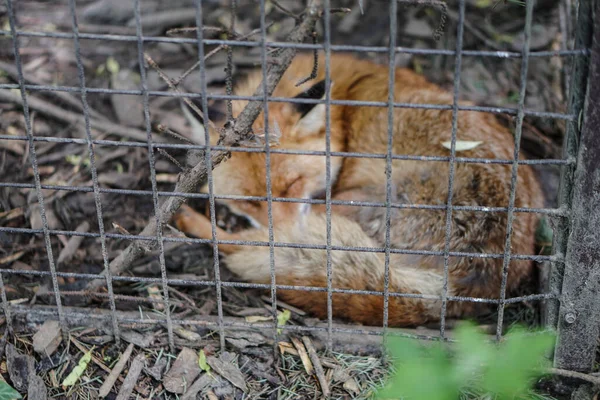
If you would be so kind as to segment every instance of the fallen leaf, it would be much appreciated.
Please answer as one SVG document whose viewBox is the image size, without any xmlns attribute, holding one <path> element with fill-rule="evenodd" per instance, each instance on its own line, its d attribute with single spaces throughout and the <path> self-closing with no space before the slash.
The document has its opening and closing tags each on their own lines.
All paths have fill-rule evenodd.
<svg viewBox="0 0 600 400">
<path fill-rule="evenodd" d="M 191 385 L 201 372 L 198 359 L 198 354 L 190 348 L 183 347 L 169 371 L 163 376 L 163 385 L 166 390 L 172 393 L 183 394 L 189 385 Z"/>
<path fill-rule="evenodd" d="M 466 141 L 456 140 L 455 144 L 455 148 L 456 152 L 470 150 L 475 148 L 484 142 L 478 141 Z M 451 149 L 451 141 L 447 141 L 442 143 L 442 146 L 448 149 Z"/>
<path fill-rule="evenodd" d="M 91 361 L 93 348 L 86 353 L 84 355 L 80 360 L 78 364 L 64 380 L 61 385 L 63 389 L 67 387 L 72 386 L 77 382 L 82 375 L 90 361 Z"/>
<path fill-rule="evenodd" d="M 240 389 L 245 393 L 249 392 L 246 384 L 245 379 L 243 375 L 238 366 L 232 363 L 224 361 L 218 358 L 214 357 L 207 357 L 207 363 L 211 366 L 214 371 L 230 382 L 235 386 Z"/>
<path fill-rule="evenodd" d="M 22 397 L 18 392 L 7 383 L 4 381 L 0 381 L 0 400 L 6 400 L 21 399 Z"/>
<path fill-rule="evenodd" d="M 208 373 L 210 371 L 210 367 L 207 363 L 206 360 L 206 356 L 204 352 L 204 350 L 200 350 L 198 357 L 198 364 L 200 368 L 204 371 Z"/>
<path fill-rule="evenodd" d="M 278 326 L 284 326 L 291 317 L 291 312 L 287 309 L 282 312 L 278 312 L 277 322 Z M 282 332 L 282 329 L 278 328 L 277 331 L 278 335 Z"/>
<path fill-rule="evenodd" d="M 62 340 L 61 330 L 58 321 L 54 320 L 46 320 L 33 337 L 33 347 L 36 352 L 43 356 L 51 356 L 56 351 Z"/>
</svg>

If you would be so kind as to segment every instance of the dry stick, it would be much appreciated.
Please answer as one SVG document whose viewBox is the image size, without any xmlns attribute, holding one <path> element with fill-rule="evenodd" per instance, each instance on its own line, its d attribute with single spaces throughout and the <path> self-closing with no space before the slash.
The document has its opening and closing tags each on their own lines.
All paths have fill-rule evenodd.
<svg viewBox="0 0 600 400">
<path fill-rule="evenodd" d="M 85 238 L 84 236 L 72 236 L 68 241 L 66 246 L 61 251 L 56 262 L 58 264 L 68 262 L 72 259 L 79 248 L 81 244 Z M 89 231 L 90 227 L 89 222 L 85 221 L 76 228 L 76 232 L 85 233 Z"/>
<path fill-rule="evenodd" d="M 41 99 L 28 95 L 28 104 L 30 108 L 50 117 L 72 124 L 78 124 L 83 126 L 84 122 L 84 117 L 79 114 L 65 110 Z M 107 121 L 101 121 L 93 119 L 89 122 L 93 129 L 101 130 L 119 136 L 143 142 L 147 142 L 147 137 L 146 133 L 140 130 L 126 127 Z M 18 104 L 22 106 L 22 100 L 20 95 L 7 90 L 0 89 L 0 102 L 4 101 L 6 102 Z M 156 142 L 165 142 L 163 138 L 157 137 Z"/>
<path fill-rule="evenodd" d="M 109 374 L 111 372 L 110 368 L 103 364 L 101 360 L 92 355 L 91 359 L 96 365 Z M 81 352 L 85 354 L 89 349 L 85 348 L 81 343 L 72 337 L 71 336 L 71 341 Z M 139 386 L 140 385 L 135 385 L 135 389 L 140 395 L 144 396 L 148 396 L 149 392 L 147 388 Z M 124 382 L 124 378 L 120 376 L 118 378 L 120 382 Z"/>
<path fill-rule="evenodd" d="M 185 33 L 194 33 L 194 35 L 197 31 L 197 27 L 184 27 L 180 28 L 175 28 L 169 29 L 166 33 L 167 36 L 175 36 L 176 34 Z M 212 31 L 218 33 L 226 33 L 227 31 L 226 29 L 221 27 L 207 26 L 203 26 L 202 29 L 204 31 Z"/>
<path fill-rule="evenodd" d="M 328 398 L 330 394 L 328 383 L 324 373 L 322 365 L 314 347 L 311 341 L 307 336 L 303 336 L 302 339 L 314 367 L 314 371 L 316 375 L 322 390 L 324 398 Z"/>
<path fill-rule="evenodd" d="M 99 397 L 106 397 L 114 385 L 114 384 L 125 367 L 127 362 L 131 355 L 134 346 L 133 343 L 130 343 L 123 354 L 121 356 L 119 360 L 107 377 L 102 385 L 99 390 Z"/>
<path fill-rule="evenodd" d="M 81 100 L 77 99 L 68 92 L 55 91 L 46 92 L 53 95 L 54 95 L 66 103 L 74 107 L 83 112 L 83 108 Z M 18 80 L 18 73 L 16 68 L 10 64 L 0 61 L 0 69 L 7 73 L 13 80 Z M 106 121 L 109 119 L 94 109 L 88 107 L 89 115 L 96 119 L 100 119 Z M 36 85 L 45 85 L 46 83 L 36 78 L 32 78 L 31 76 L 24 76 L 25 80 Z"/>
<path fill-rule="evenodd" d="M 251 132 L 252 125 L 261 112 L 262 100 L 255 100 L 248 103 L 236 120 L 227 124 L 218 142 L 219 146 L 237 146 L 241 141 L 254 138 Z M 322 14 L 322 0 L 313 0 L 308 8 L 303 21 L 293 29 L 286 42 L 299 43 L 311 35 L 315 27 L 316 22 Z M 132 262 L 146 253 L 148 248 L 156 245 L 155 241 L 151 242 L 152 246 L 142 246 L 139 241 L 134 241 L 110 263 L 111 275 L 118 275 L 129 269 Z M 267 95 L 271 95 L 273 91 L 295 56 L 297 49 L 293 48 L 283 48 L 279 53 L 279 63 L 269 65 L 267 71 Z M 203 159 L 191 169 L 180 174 L 174 192 L 190 193 L 196 190 L 200 183 L 207 179 L 207 168 Z M 166 225 L 185 200 L 184 196 L 170 196 L 163 201 L 160 208 L 160 225 Z M 156 218 L 151 218 L 139 236 L 155 237 L 157 232 Z M 225 151 L 216 151 L 211 153 L 211 163 L 213 169 L 227 158 L 229 153 Z M 96 289 L 102 286 L 106 281 L 98 279 L 89 282 L 88 289 Z M 259 96 L 263 95 L 261 83 L 254 95 Z"/>
<path fill-rule="evenodd" d="M 579 372 L 555 368 L 549 368 L 547 371 L 548 373 L 565 377 L 578 379 L 594 384 L 594 386 L 600 387 L 600 377 L 596 377 L 596 376 Z"/>
<path fill-rule="evenodd" d="M 296 349 L 305 369 L 306 373 L 313 376 L 314 371 L 314 367 L 308 354 L 304 346 L 300 340 L 295 337 L 291 337 L 290 339 L 292 343 Z"/>
<path fill-rule="evenodd" d="M 133 390 L 145 364 L 145 357 L 143 353 L 139 353 L 134 359 L 129 369 L 129 371 L 122 385 L 116 400 L 128 400 Z"/>
<path fill-rule="evenodd" d="M 87 290 L 83 290 L 81 291 L 60 291 L 60 296 L 66 296 L 81 297 L 95 299 L 109 298 L 110 297 L 108 293 L 99 292 Z M 138 303 L 160 304 L 164 302 L 160 297 L 159 299 L 148 297 L 143 297 L 130 295 L 114 294 L 113 296 L 115 300 Z M 189 309 L 190 305 L 175 299 L 171 305 L 184 309 Z M 37 297 L 46 296 L 55 296 L 55 291 L 48 291 L 43 293 L 37 293 Z"/>
<path fill-rule="evenodd" d="M 179 94 L 183 94 L 182 93 L 175 84 L 173 80 L 165 73 L 149 55 L 145 53 L 144 56 L 147 63 L 155 70 L 156 70 L 160 78 L 166 82 L 170 89 Z M 203 121 L 204 119 L 203 113 L 200 110 L 190 99 L 186 97 L 182 97 L 182 99 Z M 214 125 L 209 118 L 208 122 L 210 127 L 214 129 Z"/>
</svg>

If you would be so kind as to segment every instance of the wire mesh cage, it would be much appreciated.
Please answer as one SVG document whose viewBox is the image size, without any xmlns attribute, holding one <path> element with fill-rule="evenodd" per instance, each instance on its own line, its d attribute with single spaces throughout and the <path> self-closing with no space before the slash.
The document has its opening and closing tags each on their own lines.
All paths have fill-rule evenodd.
<svg viewBox="0 0 600 400">
<path fill-rule="evenodd" d="M 35 324 L 57 317 L 62 330 L 87 323 L 108 324 L 117 342 L 124 326 L 164 326 L 169 347 L 175 350 L 178 331 L 183 325 L 218 332 L 221 349 L 234 328 L 268 329 L 277 349 L 278 337 L 290 332 L 311 332 L 329 348 L 345 344 L 378 344 L 388 334 L 449 341 L 447 309 L 457 302 L 492 306 L 492 331 L 499 340 L 507 324 L 506 306 L 535 303 L 535 322 L 560 329 L 554 364 L 568 369 L 586 371 L 593 367 L 599 325 L 596 223 L 600 217 L 595 174 L 600 146 L 594 131 L 597 114 L 597 35 L 598 9 L 595 0 L 579 0 L 575 25 L 570 2 L 558 4 L 560 39 L 548 46 L 538 44 L 540 22 L 534 18 L 545 6 L 528 0 L 518 7 L 517 33 L 509 45 L 481 39 L 483 29 L 469 22 L 475 6 L 466 0 L 453 2 L 369 1 L 349 2 L 311 1 L 306 4 L 262 1 L 184 1 L 168 12 L 155 2 L 102 2 L 113 14 L 94 3 L 70 1 L 49 6 L 56 15 L 40 17 L 41 3 L 5 1 L 1 70 L 6 71 L 0 89 L 7 127 L 21 117 L 20 131 L 2 131 L 2 206 L 0 287 L 6 324 Z M 383 109 L 387 152 L 361 152 L 331 149 L 336 107 Z M 387 81 L 382 101 L 331 98 L 339 78 L 332 75 L 332 57 L 341 52 L 378 60 Z M 394 149 L 394 128 L 400 124 L 398 110 L 449 113 L 449 140 L 444 151 L 398 153 Z M 482 145 L 458 138 L 462 116 L 470 112 L 502 117 L 514 124 L 512 157 L 461 156 L 464 147 Z M 290 129 L 270 116 L 273 104 L 309 108 L 324 104 L 323 149 L 276 146 Z M 444 202 L 426 204 L 395 199 L 394 172 L 403 161 L 435 165 L 446 184 Z M 324 159 L 324 187 L 320 197 L 283 195 L 272 190 L 278 171 L 273 163 L 286 156 Z M 264 154 L 264 196 L 215 192 L 214 167 L 227 164 L 232 154 Z M 383 247 L 336 245 L 332 216 L 338 206 L 379 210 Z M 408 102 L 395 99 L 399 69 L 409 57 L 417 70 L 423 61 L 439 76 L 445 67 L 452 74 L 439 78 L 449 90 L 450 102 Z M 337 160 L 375 160 L 381 168 L 373 173 L 385 176 L 380 201 L 336 198 Z M 481 165 L 503 173 L 508 196 L 505 204 L 489 204 L 485 201 L 456 203 L 456 177 L 467 165 Z M 276 241 L 279 205 L 322 207 L 325 220 L 323 242 L 313 244 Z M 501 260 L 496 297 L 457 295 L 448 280 L 456 260 Z M 452 248 L 457 212 L 484 220 L 490 215 L 502 215 L 502 249 L 494 253 Z M 409 293 L 393 289 L 394 256 L 435 259 L 444 280 L 439 294 Z M 434 214 L 445 239 L 436 248 L 393 247 L 394 212 L 415 211 Z M 218 237 L 229 221 L 219 213 L 222 201 L 264 202 L 266 220 L 262 222 L 266 240 L 225 240 Z M 268 248 L 268 280 L 259 284 L 234 279 L 219 259 L 219 249 L 229 245 Z M 341 253 L 375 254 L 383 260 L 381 283 L 375 287 L 335 287 L 336 255 Z M 465 86 L 471 87 L 493 63 L 503 63 L 515 83 L 508 102 L 479 105 L 459 103 Z M 272 93 L 298 51 L 318 58 L 303 85 L 323 69 L 323 92 L 320 98 L 276 95 Z M 324 251 L 321 285 L 292 284 L 277 273 L 279 249 Z M 560 187 L 543 206 L 518 205 L 519 170 L 530 167 L 560 171 Z M 525 254 L 515 252 L 514 222 L 534 214 L 550 222 L 555 234 L 551 253 Z M 406 300 L 436 303 L 440 317 L 432 329 L 400 329 L 390 324 L 390 306 Z M 350 325 L 334 319 L 336 302 L 364 296 L 381 302 L 380 327 Z M 184 236 L 169 224 L 183 202 L 206 201 L 211 234 L 204 238 Z M 287 291 L 304 292 L 301 296 L 319 296 L 326 322 L 304 319 L 281 325 L 281 306 L 304 316 L 306 312 L 282 302 L 277 295 Z M 514 262 L 536 262 L 545 278 L 541 287 L 511 297 L 506 291 L 509 273 Z M 555 109 L 526 102 L 533 95 L 532 78 L 541 64 L 553 64 L 562 97 L 551 96 Z M 268 290 L 268 314 L 250 323 L 227 298 L 243 296 L 246 289 Z M 233 94 L 235 71 L 258 67 L 262 81 L 253 95 Z M 410 13 L 439 24 L 409 44 L 404 16 Z M 562 127 L 563 153 L 535 128 L 533 121 Z M 210 141 L 218 103 L 224 122 L 219 142 Z M 189 123 L 181 114 L 180 103 L 186 113 L 196 113 L 196 129 L 207 136 L 193 140 Z M 204 308 L 175 287 L 193 288 L 203 293 Z M 521 145 L 528 142 L 544 155 L 522 159 Z M 240 169 L 236 179 L 251 180 L 253 171 Z M 28 296 L 13 287 L 40 286 Z M 167 64 L 180 75 L 174 80 L 160 65 Z M 50 61 L 57 70 L 34 73 Z M 285 17 L 275 23 L 267 23 L 275 12 Z M 234 117 L 232 101 L 243 105 Z M 486 22 L 502 4 L 487 11 Z M 183 25 L 191 27 L 167 32 L 167 28 Z M 358 23 L 341 28 L 351 17 Z M 257 308 L 256 298 L 243 302 Z M 197 191 L 200 184 L 207 185 L 206 193 Z M 482 60 L 477 70 L 470 60 Z M 205 268 L 195 269 L 200 258 Z"/>
</svg>

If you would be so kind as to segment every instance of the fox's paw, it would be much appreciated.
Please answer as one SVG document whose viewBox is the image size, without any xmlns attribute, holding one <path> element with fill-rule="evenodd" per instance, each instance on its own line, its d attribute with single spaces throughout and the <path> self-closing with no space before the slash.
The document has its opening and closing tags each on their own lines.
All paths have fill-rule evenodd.
<svg viewBox="0 0 600 400">
<path fill-rule="evenodd" d="M 210 238 L 212 235 L 210 220 L 184 203 L 173 217 L 173 221 L 177 229 L 186 234 L 192 236 L 199 238 L 206 239 Z"/>
</svg>

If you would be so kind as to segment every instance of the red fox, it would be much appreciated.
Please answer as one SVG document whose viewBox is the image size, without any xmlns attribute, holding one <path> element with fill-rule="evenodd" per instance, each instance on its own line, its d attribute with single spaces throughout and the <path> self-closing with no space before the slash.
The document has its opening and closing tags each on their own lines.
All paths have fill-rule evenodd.
<svg viewBox="0 0 600 400">
<path fill-rule="evenodd" d="M 389 325 L 400 327 L 414 326 L 439 320 L 444 283 L 444 258 L 440 256 L 392 253 L 390 257 L 389 292 L 426 295 L 430 298 L 392 296 L 389 300 Z M 450 151 L 441 144 L 451 139 L 452 113 L 449 109 L 395 108 L 393 123 L 393 155 L 449 156 Z M 331 151 L 386 154 L 388 138 L 388 107 L 331 105 Z M 445 206 L 447 201 L 449 162 L 400 160 L 394 159 L 392 173 L 393 203 Z M 511 164 L 455 163 L 453 206 L 507 207 L 509 203 Z M 331 59 L 331 99 L 388 102 L 388 67 L 344 54 L 332 54 Z M 332 200 L 386 202 L 385 159 L 331 156 Z M 325 151 L 325 105 L 270 102 L 269 107 L 269 126 L 277 124 L 281 133 L 279 149 Z M 270 158 L 272 197 L 311 199 L 322 195 L 326 187 L 325 157 L 321 155 L 294 155 L 273 153 Z M 449 250 L 454 252 L 503 254 L 506 237 L 507 212 L 453 210 Z M 446 230 L 444 209 L 414 209 L 392 207 L 390 238 L 391 249 L 444 251 Z M 331 242 L 333 246 L 381 248 L 385 245 L 385 208 L 332 205 Z M 326 245 L 325 206 L 285 202 L 271 202 L 275 241 L 295 244 Z M 502 258 L 449 257 L 448 295 L 499 299 L 502 279 Z M 490 114 L 459 110 L 457 141 L 481 141 L 477 147 L 458 153 L 463 157 L 513 159 L 514 136 Z M 213 173 L 215 195 L 266 196 L 266 161 L 263 153 L 233 152 L 230 159 L 216 167 Z M 382 252 L 331 250 L 332 288 L 377 291 L 384 290 L 384 256 Z M 274 257 L 277 284 L 327 287 L 326 250 L 276 247 Z M 226 266 L 243 280 L 258 283 L 270 283 L 269 247 L 219 244 Z M 325 95 L 323 54 L 319 55 L 317 78 L 297 87 L 296 83 L 309 74 L 313 66 L 313 55 L 299 54 L 294 59 L 272 96 L 322 99 Z M 409 69 L 398 68 L 395 72 L 394 102 L 451 105 L 453 96 Z M 383 295 L 333 293 L 333 317 L 367 325 L 381 325 L 383 321 Z M 217 240 L 268 241 L 267 202 L 226 200 L 233 212 L 248 216 L 254 227 L 233 234 L 217 228 Z M 512 254 L 534 254 L 536 221 L 535 213 L 520 213 L 515 216 L 512 237 Z M 519 165 L 515 207 L 543 207 L 542 190 L 529 165 Z M 280 299 L 320 317 L 327 318 L 327 294 L 321 291 L 277 290 Z M 193 237 L 212 239 L 210 219 L 184 205 L 175 218 L 177 228 Z M 511 260 L 506 285 L 509 292 L 532 274 L 533 261 Z M 447 308 L 447 317 L 470 317 L 483 310 L 481 303 L 450 301 Z M 239 95 L 251 95 L 261 82 L 262 74 L 258 71 L 249 75 L 234 91 Z M 239 114 L 247 101 L 234 101 L 233 106 L 234 117 Z M 265 127 L 262 112 L 252 127 L 257 131 Z M 216 143 L 218 133 L 210 131 L 211 143 Z"/>
</svg>

